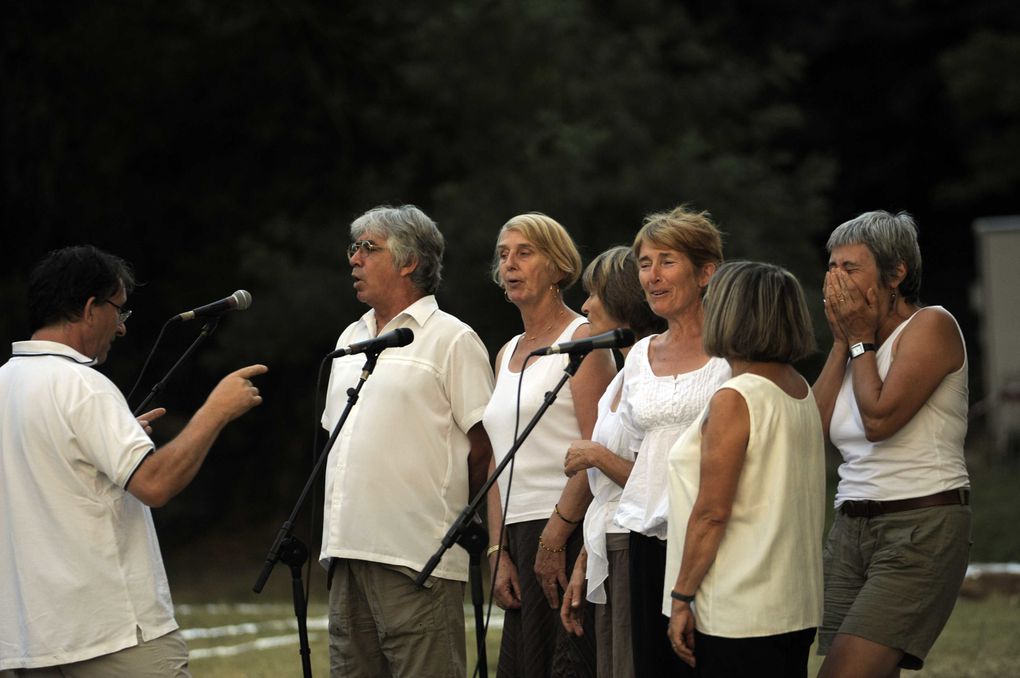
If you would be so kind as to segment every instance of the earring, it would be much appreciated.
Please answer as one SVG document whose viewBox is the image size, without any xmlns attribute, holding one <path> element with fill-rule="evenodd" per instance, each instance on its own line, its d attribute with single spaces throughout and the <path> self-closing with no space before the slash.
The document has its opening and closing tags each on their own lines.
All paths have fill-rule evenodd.
<svg viewBox="0 0 1020 678">
<path fill-rule="evenodd" d="M 895 305 L 896 299 L 896 290 L 894 287 L 891 293 L 891 301 L 892 305 Z"/>
</svg>

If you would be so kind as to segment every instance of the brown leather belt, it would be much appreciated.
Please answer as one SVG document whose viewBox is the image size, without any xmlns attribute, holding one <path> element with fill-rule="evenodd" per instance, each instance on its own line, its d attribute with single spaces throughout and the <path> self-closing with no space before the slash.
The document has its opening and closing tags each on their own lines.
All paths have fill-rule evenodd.
<svg viewBox="0 0 1020 678">
<path fill-rule="evenodd" d="M 885 514 L 923 508 L 950 505 L 969 505 L 970 490 L 966 488 L 959 488 L 926 496 L 899 500 L 883 501 L 843 501 L 838 510 L 849 517 L 860 518 L 869 518 Z"/>
</svg>

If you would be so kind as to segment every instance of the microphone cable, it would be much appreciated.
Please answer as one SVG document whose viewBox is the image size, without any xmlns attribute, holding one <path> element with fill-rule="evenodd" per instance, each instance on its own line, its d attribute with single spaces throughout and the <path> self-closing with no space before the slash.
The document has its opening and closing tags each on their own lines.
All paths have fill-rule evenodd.
<svg viewBox="0 0 1020 678">
<path fill-rule="evenodd" d="M 161 341 L 168 326 L 173 322 L 172 318 L 165 322 L 160 331 L 153 345 L 148 354 L 136 380 L 125 400 L 129 402 L 137 389 Z"/>
<path fill-rule="evenodd" d="M 503 499 L 503 506 L 497 544 L 502 545 L 506 526 L 507 514 L 512 486 L 514 468 L 519 447 L 515 452 L 507 470 L 508 474 L 506 495 Z M 521 409 L 521 395 L 524 375 L 528 363 L 534 356 L 529 354 L 525 358 L 518 379 L 515 410 L 515 424 L 513 440 L 516 444 L 519 432 Z M 484 624 L 484 632 L 487 639 L 490 624 L 496 580 L 501 561 L 498 557 L 496 563 L 490 575 L 489 603 Z M 479 674 L 479 665 L 477 659 L 473 678 Z M 498 484 L 494 485 L 498 488 Z"/>
</svg>

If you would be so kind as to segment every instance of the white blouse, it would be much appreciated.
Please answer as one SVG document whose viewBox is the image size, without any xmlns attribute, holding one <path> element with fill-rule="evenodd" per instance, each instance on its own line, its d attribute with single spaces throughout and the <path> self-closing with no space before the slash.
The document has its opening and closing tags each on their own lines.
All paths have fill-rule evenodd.
<svg viewBox="0 0 1020 678">
<path fill-rule="evenodd" d="M 624 369 L 624 387 L 619 410 L 622 425 L 630 438 L 630 448 L 635 457 L 635 464 L 622 494 L 615 520 L 617 524 L 629 530 L 666 540 L 668 510 L 667 453 L 678 438 L 698 417 L 716 389 L 732 375 L 729 364 L 722 358 L 711 358 L 699 369 L 676 375 L 658 376 L 652 371 L 648 356 L 651 336 L 636 343 L 628 355 Z"/>
<path fill-rule="evenodd" d="M 586 575 L 588 580 L 587 601 L 602 604 L 606 602 L 605 582 L 608 577 L 608 556 L 606 540 L 606 533 L 622 533 L 627 531 L 614 523 L 614 518 L 623 488 L 597 468 L 588 468 L 587 473 L 593 499 L 585 515 L 583 529 L 585 546 L 588 554 Z M 624 372 L 620 371 L 609 385 L 598 403 L 598 418 L 593 431 L 592 440 L 602 445 L 619 456 L 630 461 L 634 459 L 627 433 L 621 422 L 619 412 L 612 409 L 613 402 L 622 389 Z"/>
</svg>

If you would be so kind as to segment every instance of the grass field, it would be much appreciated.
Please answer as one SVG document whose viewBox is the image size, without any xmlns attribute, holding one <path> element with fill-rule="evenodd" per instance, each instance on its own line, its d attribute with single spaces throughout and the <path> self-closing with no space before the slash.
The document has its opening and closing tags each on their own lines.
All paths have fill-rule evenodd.
<svg viewBox="0 0 1020 678">
<path fill-rule="evenodd" d="M 250 592 L 273 531 L 267 529 L 265 545 L 256 539 L 249 549 L 233 553 L 234 565 L 230 574 L 208 562 L 225 560 L 208 553 L 200 561 L 194 556 L 167 560 L 180 625 L 186 634 L 191 653 L 191 669 L 196 678 L 271 678 L 302 675 L 296 628 L 290 597 L 290 574 L 285 566 L 278 566 L 262 596 Z M 987 577 L 968 583 L 946 628 L 933 649 L 923 672 L 904 672 L 905 676 L 948 678 L 1020 676 L 1020 578 Z M 974 525 L 972 562 L 1020 562 L 1020 502 L 1016 496 L 1020 481 L 1020 468 L 998 466 L 992 471 L 972 462 Z M 316 565 L 312 577 L 309 625 L 313 675 L 328 676 L 328 646 L 325 613 L 324 576 Z M 486 641 L 490 675 L 494 676 L 500 632 L 495 620 Z M 475 642 L 471 609 L 466 611 L 469 668 L 474 669 Z M 808 674 L 815 675 L 821 659 L 813 657 Z"/>
<path fill-rule="evenodd" d="M 249 605 L 245 606 L 232 605 L 206 606 L 181 605 L 178 618 L 188 635 L 192 671 L 195 677 L 238 678 L 273 678 L 302 675 L 294 615 L 288 604 Z M 928 678 L 1003 677 L 1020 675 L 1020 596 L 994 595 L 982 600 L 960 599 L 949 623 L 930 655 L 925 669 L 912 675 Z M 324 605 L 318 604 L 310 611 L 309 628 L 313 675 L 328 676 L 328 648 Z M 491 629 L 487 641 L 489 675 L 494 677 L 499 638 L 499 629 Z M 469 667 L 474 668 L 475 642 L 473 630 L 468 630 Z M 808 674 L 815 675 L 821 659 L 813 656 Z"/>
</svg>

